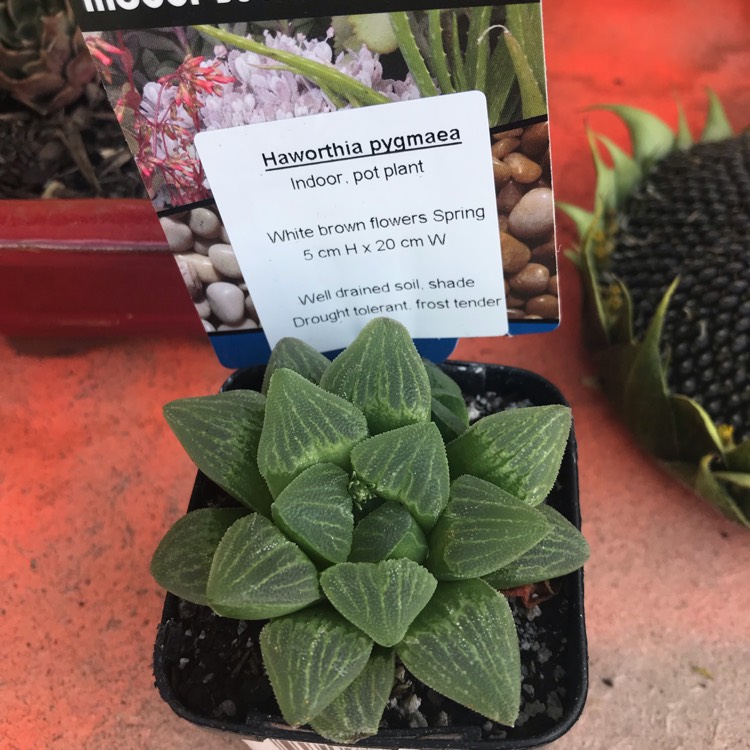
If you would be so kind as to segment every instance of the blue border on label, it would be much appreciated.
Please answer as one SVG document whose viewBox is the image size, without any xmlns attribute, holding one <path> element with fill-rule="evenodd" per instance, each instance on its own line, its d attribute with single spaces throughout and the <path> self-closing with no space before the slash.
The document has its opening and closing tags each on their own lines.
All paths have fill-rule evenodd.
<svg viewBox="0 0 750 750">
<path fill-rule="evenodd" d="M 249 331 L 245 333 L 233 331 L 225 333 L 208 333 L 210 341 L 221 364 L 226 367 L 235 369 L 267 363 L 271 350 L 265 335 L 260 331 Z M 414 343 L 417 349 L 422 356 L 434 362 L 443 362 L 451 355 L 456 346 L 458 339 L 452 338 L 440 338 L 438 339 L 414 339 Z M 324 353 L 330 358 L 336 356 L 342 349 Z"/>
</svg>

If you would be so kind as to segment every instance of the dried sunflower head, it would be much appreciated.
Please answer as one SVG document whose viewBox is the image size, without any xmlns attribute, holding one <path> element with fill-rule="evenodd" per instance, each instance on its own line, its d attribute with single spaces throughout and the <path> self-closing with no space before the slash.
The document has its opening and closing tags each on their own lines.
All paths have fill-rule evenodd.
<svg viewBox="0 0 750 750">
<path fill-rule="evenodd" d="M 734 135 L 718 99 L 711 93 L 707 122 L 699 143 L 693 143 L 682 112 L 676 134 L 656 116 L 629 106 L 607 106 L 627 124 L 633 145 L 631 157 L 602 135 L 589 134 L 597 177 L 594 212 L 569 205 L 560 206 L 577 224 L 581 244 L 571 255 L 583 274 L 586 316 L 606 391 L 637 438 L 681 478 L 728 517 L 750 528 L 750 131 Z M 600 143 L 609 153 L 613 166 L 606 165 L 599 151 Z"/>
</svg>

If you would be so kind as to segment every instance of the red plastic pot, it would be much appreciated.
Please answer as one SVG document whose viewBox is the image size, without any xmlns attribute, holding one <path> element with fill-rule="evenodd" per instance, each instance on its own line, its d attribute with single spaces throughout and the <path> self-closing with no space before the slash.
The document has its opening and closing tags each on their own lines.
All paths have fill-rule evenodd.
<svg viewBox="0 0 750 750">
<path fill-rule="evenodd" d="M 0 297 L 0 334 L 8 336 L 49 336 L 158 335 L 171 334 L 204 336 L 203 331 L 150 202 L 145 200 L 119 199 L 91 199 L 87 200 L 23 201 L 0 201 L 0 276 L 3 280 L 3 293 Z"/>
</svg>

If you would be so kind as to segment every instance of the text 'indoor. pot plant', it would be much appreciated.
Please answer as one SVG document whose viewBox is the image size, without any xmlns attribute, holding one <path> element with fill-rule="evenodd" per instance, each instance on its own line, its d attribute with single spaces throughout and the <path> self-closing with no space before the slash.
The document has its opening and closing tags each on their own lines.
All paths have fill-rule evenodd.
<svg viewBox="0 0 750 750">
<path fill-rule="evenodd" d="M 242 504 L 241 508 L 208 508 L 191 512 L 172 527 L 156 550 L 151 569 L 160 584 L 187 601 L 209 606 L 222 617 L 267 621 L 259 635 L 263 662 L 283 717 L 291 726 L 311 725 L 323 738 L 348 743 L 376 734 L 392 689 L 398 662 L 434 691 L 499 723 L 513 725 L 522 699 L 519 645 L 512 613 L 502 590 L 547 580 L 579 568 L 588 557 L 588 545 L 574 526 L 544 502 L 556 480 L 571 424 L 569 408 L 558 405 L 514 409 L 485 417 L 471 426 L 459 387 L 435 366 L 423 363 L 403 326 L 385 318 L 370 322 L 354 342 L 332 362 L 300 342 L 289 338 L 276 346 L 266 371 L 263 392 L 239 391 L 173 402 L 164 408 L 169 423 L 200 470 Z"/>
</svg>

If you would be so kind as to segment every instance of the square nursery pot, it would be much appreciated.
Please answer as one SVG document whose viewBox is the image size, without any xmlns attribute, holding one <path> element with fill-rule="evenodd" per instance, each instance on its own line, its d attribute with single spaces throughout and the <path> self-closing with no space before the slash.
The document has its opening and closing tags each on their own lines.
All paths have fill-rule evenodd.
<svg viewBox="0 0 750 750">
<path fill-rule="evenodd" d="M 583 574 L 581 569 L 556 580 L 557 594 L 529 610 L 517 599 L 511 599 L 519 635 L 523 679 L 521 716 L 512 729 L 495 724 L 423 687 L 421 711 L 427 716 L 444 710 L 453 718 L 450 726 L 383 729 L 375 736 L 357 742 L 358 746 L 385 748 L 460 748 L 464 750 L 505 750 L 536 747 L 552 742 L 569 730 L 582 712 L 588 688 L 588 669 L 583 597 Z M 316 743 L 330 747 L 334 745 L 310 730 L 289 728 L 280 716 L 271 688 L 264 676 L 257 645 L 262 622 L 246 622 L 218 617 L 208 608 L 188 603 L 168 593 L 155 645 L 154 670 L 156 685 L 162 697 L 179 716 L 206 728 L 232 733 L 249 740 L 271 740 L 268 744 L 282 748 L 303 747 L 292 743 Z M 456 362 L 443 364 L 444 371 L 455 379 L 483 416 L 514 405 L 567 404 L 554 385 L 532 372 L 504 366 Z M 576 443 L 572 430 L 557 481 L 547 501 L 580 529 Z M 199 472 L 187 510 L 237 504 Z M 258 367 L 238 371 L 227 380 L 222 390 L 245 388 L 260 390 L 264 368 Z M 386 709 L 385 719 L 394 718 L 395 709 Z"/>
</svg>

